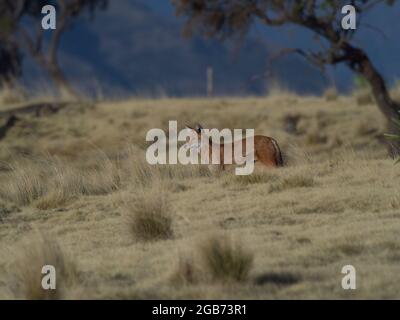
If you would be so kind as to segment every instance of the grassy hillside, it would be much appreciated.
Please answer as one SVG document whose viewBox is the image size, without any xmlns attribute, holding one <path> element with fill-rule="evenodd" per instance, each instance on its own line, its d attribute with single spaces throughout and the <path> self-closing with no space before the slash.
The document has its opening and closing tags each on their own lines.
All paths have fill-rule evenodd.
<svg viewBox="0 0 400 320">
<path fill-rule="evenodd" d="M 174 99 L 72 104 L 53 115 L 22 115 L 0 143 L 0 298 L 257 298 L 399 298 L 400 280 L 398 269 L 400 258 L 399 229 L 400 225 L 400 173 L 380 141 L 384 129 L 383 120 L 373 104 L 358 106 L 354 97 L 340 97 L 329 102 L 322 98 L 273 95 L 267 98 Z M 254 175 L 238 177 L 232 171 L 214 172 L 203 166 L 149 166 L 144 160 L 146 146 L 145 135 L 150 128 L 167 128 L 169 120 L 177 120 L 180 127 L 198 122 L 209 128 L 254 128 L 256 133 L 276 137 L 284 153 L 287 166 L 280 169 L 265 169 L 257 167 Z M 55 264 L 57 272 L 58 288 L 56 293 L 46 293 L 40 289 L 41 269 L 44 264 Z M 342 266 L 352 264 L 357 270 L 357 290 L 346 291 L 341 288 Z"/>
</svg>

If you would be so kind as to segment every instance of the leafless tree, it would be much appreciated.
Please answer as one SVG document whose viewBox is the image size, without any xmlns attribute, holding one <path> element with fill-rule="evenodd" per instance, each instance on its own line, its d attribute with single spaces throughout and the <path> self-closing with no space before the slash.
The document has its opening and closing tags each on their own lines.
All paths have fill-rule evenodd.
<svg viewBox="0 0 400 320">
<path fill-rule="evenodd" d="M 267 26 L 277 27 L 287 25 L 295 25 L 309 29 L 326 42 L 326 48 L 315 51 L 306 51 L 300 48 L 287 48 L 281 54 L 292 53 L 300 54 L 312 63 L 320 66 L 344 63 L 352 70 L 366 79 L 370 85 L 377 105 L 390 124 L 392 119 L 400 119 L 399 105 L 392 100 L 385 81 L 372 62 L 370 58 L 363 49 L 354 44 L 354 36 L 358 30 L 344 30 L 341 25 L 342 14 L 341 10 L 344 5 L 350 4 L 355 7 L 358 21 L 367 12 L 377 6 L 392 6 L 395 0 L 384 1 L 380 0 L 355 0 L 349 1 L 319 0 L 171 0 L 176 8 L 177 15 L 187 17 L 187 22 L 185 26 L 185 32 L 190 34 L 195 30 L 207 36 L 222 39 L 232 36 L 245 34 L 251 25 L 256 21 Z M 390 130 L 394 130 L 393 126 L 389 125 Z"/>
<path fill-rule="evenodd" d="M 3 0 L 0 6 L 1 15 L 0 20 L 7 21 L 12 27 L 12 37 L 9 37 L 9 41 L 15 44 L 21 49 L 29 53 L 42 69 L 46 71 L 58 89 L 61 96 L 64 97 L 76 96 L 76 91 L 70 84 L 60 66 L 58 55 L 60 45 L 62 37 L 66 30 L 75 22 L 77 17 L 87 12 L 93 14 L 96 9 L 104 8 L 107 4 L 107 0 L 61 0 L 45 1 L 39 0 L 35 1 L 25 0 Z M 42 15 L 41 10 L 44 5 L 53 5 L 56 9 L 56 29 L 48 31 L 42 28 Z"/>
</svg>

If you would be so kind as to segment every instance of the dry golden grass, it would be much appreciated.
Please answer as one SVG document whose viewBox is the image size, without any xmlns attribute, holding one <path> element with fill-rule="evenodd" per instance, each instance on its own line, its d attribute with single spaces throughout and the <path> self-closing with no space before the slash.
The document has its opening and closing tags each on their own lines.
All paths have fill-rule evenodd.
<svg viewBox="0 0 400 320">
<path fill-rule="evenodd" d="M 17 164 L 15 167 L 11 168 L 11 172 L 5 177 L 1 186 L 0 187 L 0 194 L 3 199 L 13 202 L 18 205 L 27 205 L 36 200 L 45 194 L 46 186 L 46 182 L 40 171 L 34 166 L 26 165 L 26 166 Z"/>
<path fill-rule="evenodd" d="M 248 185 L 262 183 L 266 183 L 274 181 L 278 178 L 278 176 L 272 172 L 271 173 L 261 172 L 256 172 L 258 171 L 254 172 L 250 175 L 240 175 L 238 176 L 234 175 L 230 175 L 228 176 L 228 180 L 226 181 L 225 186 L 229 186 L 233 182 L 237 183 L 240 185 L 246 186 Z"/>
<path fill-rule="evenodd" d="M 18 252 L 19 256 L 16 261 L 14 266 L 15 288 L 15 293 L 18 298 L 33 300 L 64 299 L 67 291 L 79 281 L 79 277 L 76 267 L 65 255 L 57 242 L 53 239 L 40 238 L 25 244 L 25 247 Z M 50 265 L 55 267 L 56 273 L 56 289 L 52 290 L 43 290 L 42 285 L 42 277 L 41 270 L 44 265 Z"/>
<path fill-rule="evenodd" d="M 296 175 L 292 175 L 288 177 L 285 177 L 274 183 L 270 185 L 269 191 L 272 192 L 278 192 L 284 190 L 295 188 L 301 188 L 312 187 L 315 185 L 315 181 L 313 177 L 307 174 L 298 174 Z"/>
<path fill-rule="evenodd" d="M 327 102 L 328 101 L 336 101 L 338 99 L 339 95 L 335 87 L 328 87 L 323 93 L 323 95 Z"/>
<path fill-rule="evenodd" d="M 172 275 L 170 281 L 171 285 L 181 287 L 179 286 L 184 286 L 195 285 L 199 283 L 203 280 L 203 275 L 201 270 L 197 264 L 194 261 L 192 257 L 184 257 L 180 256 L 178 259 L 178 263 L 176 269 Z"/>
<path fill-rule="evenodd" d="M 35 162 L 24 159 L 24 161 L 14 163 L 8 168 L 8 172 L 4 176 L 4 182 L 0 187 L 0 197 L 21 206 L 25 206 L 33 203 L 37 208 L 45 210 L 55 208 L 66 203 L 75 197 L 81 195 L 104 195 L 112 192 L 118 189 L 120 184 L 120 172 L 116 164 L 106 157 L 101 154 L 90 167 L 78 168 L 63 162 L 56 158 L 37 158 Z"/>
<path fill-rule="evenodd" d="M 54 115 L 34 118 L 25 115 L 0 143 L 0 299 L 46 297 L 43 292 L 29 289 L 31 279 L 35 279 L 47 254 L 41 245 L 26 246 L 35 239 L 36 230 L 43 231 L 63 247 L 62 252 L 48 254 L 56 257 L 66 252 L 73 253 L 73 262 L 79 266 L 79 282 L 65 287 L 57 298 L 201 298 L 205 299 L 338 298 L 399 298 L 400 277 L 398 270 L 400 251 L 398 241 L 400 198 L 400 173 L 381 142 L 385 122 L 374 104 L 357 105 L 357 98 L 339 96 L 334 100 L 276 92 L 268 98 L 242 98 L 133 100 L 67 108 Z M 275 170 L 262 168 L 258 164 L 253 175 L 237 177 L 232 170 L 214 173 L 205 166 L 164 165 L 152 166 L 145 163 L 146 132 L 153 128 L 167 128 L 169 120 L 178 120 L 179 129 L 188 123 L 201 122 L 204 127 L 255 128 L 255 133 L 276 137 L 284 154 L 286 166 Z M 350 263 L 357 269 L 357 291 L 344 291 L 341 287 L 341 267 Z M 226 235 L 231 239 L 240 239 L 243 250 L 237 250 L 235 245 L 205 242 L 206 234 Z M 59 279 L 69 281 L 68 270 L 74 269 L 61 265 Z M 296 114 L 296 122 L 288 131 L 287 118 Z M 16 272 L 15 264 L 23 265 L 30 270 Z M 137 241 L 136 235 L 145 239 L 167 238 L 156 241 Z M 23 247 L 32 252 L 39 252 L 31 256 L 24 252 Z M 198 249 L 199 241 L 207 249 Z"/>
<path fill-rule="evenodd" d="M 42 210 L 47 210 L 52 209 L 59 208 L 67 204 L 70 199 L 70 195 L 66 194 L 64 190 L 53 190 L 55 191 L 50 191 L 48 192 L 43 196 L 34 202 L 34 206 L 39 209 Z"/>
<path fill-rule="evenodd" d="M 211 176 L 211 173 L 207 166 L 186 165 L 168 165 L 170 164 L 156 166 L 148 164 L 145 160 L 132 154 L 129 158 L 126 169 L 124 172 L 124 177 L 129 179 L 129 183 L 142 188 L 149 186 L 155 183 L 159 183 L 163 181 L 179 180 L 200 177 L 206 177 Z"/>
<path fill-rule="evenodd" d="M 26 100 L 26 93 L 25 93 L 23 88 L 18 86 L 17 85 L 14 89 L 8 86 L 3 86 L 2 90 L 0 92 L 0 99 L 1 105 L 11 105 L 20 103 Z"/>
<path fill-rule="evenodd" d="M 357 103 L 359 106 L 363 106 L 367 105 L 375 103 L 374 102 L 374 98 L 372 94 L 369 89 L 363 89 L 355 92 L 355 95 Z"/>
</svg>

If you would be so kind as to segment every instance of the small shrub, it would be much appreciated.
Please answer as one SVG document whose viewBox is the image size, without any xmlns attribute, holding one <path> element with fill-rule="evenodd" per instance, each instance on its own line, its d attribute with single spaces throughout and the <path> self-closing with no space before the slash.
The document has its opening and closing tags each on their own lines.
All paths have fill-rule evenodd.
<svg viewBox="0 0 400 320">
<path fill-rule="evenodd" d="M 354 88 L 357 90 L 369 90 L 370 88 L 370 86 L 368 80 L 363 76 L 359 75 L 355 75 L 353 79 L 354 84 Z"/>
<path fill-rule="evenodd" d="M 355 96 L 357 105 L 361 106 L 373 104 L 375 101 L 373 96 L 370 90 L 359 90 L 355 92 Z"/>
<path fill-rule="evenodd" d="M 324 91 L 323 95 L 326 101 L 336 101 L 338 98 L 338 93 L 335 87 L 329 87 Z"/>
<path fill-rule="evenodd" d="M 130 226 L 132 232 L 136 240 L 141 241 L 153 241 L 173 238 L 172 219 L 170 209 L 169 199 L 167 198 L 166 194 L 161 191 L 152 189 L 154 190 L 147 190 L 142 192 L 128 208 L 129 212 Z"/>
<path fill-rule="evenodd" d="M 213 280 L 228 282 L 232 281 L 237 282 L 245 281 L 247 279 L 253 263 L 253 255 L 242 248 L 242 246 L 238 244 L 234 244 L 226 238 L 221 238 L 213 237 L 200 246 L 200 256 L 202 260 L 202 263 L 210 275 Z"/>
</svg>

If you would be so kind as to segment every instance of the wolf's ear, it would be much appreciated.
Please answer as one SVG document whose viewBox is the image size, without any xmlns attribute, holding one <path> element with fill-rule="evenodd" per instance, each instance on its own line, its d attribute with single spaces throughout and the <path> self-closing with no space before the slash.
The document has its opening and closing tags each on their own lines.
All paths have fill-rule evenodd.
<svg viewBox="0 0 400 320">
<path fill-rule="evenodd" d="M 198 133 L 200 134 L 201 132 L 202 129 L 203 131 L 203 127 L 199 124 L 196 124 L 195 129 L 194 130 Z"/>
</svg>

